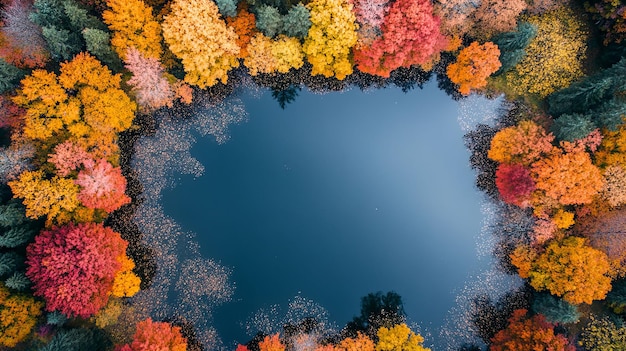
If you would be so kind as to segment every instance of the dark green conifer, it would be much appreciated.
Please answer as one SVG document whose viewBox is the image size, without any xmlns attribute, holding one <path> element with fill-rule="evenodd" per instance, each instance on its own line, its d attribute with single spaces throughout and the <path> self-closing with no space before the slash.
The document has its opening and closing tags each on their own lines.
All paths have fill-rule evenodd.
<svg viewBox="0 0 626 351">
<path fill-rule="evenodd" d="M 32 284 L 31 282 L 26 276 L 23 272 L 15 272 L 15 273 L 5 280 L 5 284 L 8 288 L 19 291 L 24 291 Z"/>
<path fill-rule="evenodd" d="M 555 120 L 552 126 L 552 131 L 557 139 L 557 140 L 572 141 L 586 137 L 591 132 L 597 128 L 596 124 L 592 121 L 590 116 L 579 114 L 564 114 Z"/>
<path fill-rule="evenodd" d="M 9 90 L 16 88 L 19 84 L 20 80 L 26 75 L 26 72 L 8 63 L 4 59 L 0 58 L 0 93 L 3 93 Z"/>
<path fill-rule="evenodd" d="M 575 323 L 579 321 L 581 315 L 578 311 L 577 307 L 560 298 L 554 296 L 548 293 L 538 293 L 532 303 L 532 309 L 534 313 L 540 314 L 544 315 L 549 322 L 556 323 Z"/>
</svg>

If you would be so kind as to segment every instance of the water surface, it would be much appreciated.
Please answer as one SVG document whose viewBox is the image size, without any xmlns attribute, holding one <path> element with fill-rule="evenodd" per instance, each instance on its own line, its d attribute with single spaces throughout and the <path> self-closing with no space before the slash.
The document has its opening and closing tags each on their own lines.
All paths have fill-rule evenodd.
<svg viewBox="0 0 626 351">
<path fill-rule="evenodd" d="M 176 188 L 163 192 L 163 205 L 166 213 L 176 219 L 184 230 L 196 232 L 203 255 L 233 269 L 232 279 L 237 287 L 232 301 L 222 306 L 214 313 L 216 328 L 227 345 L 249 339 L 241 324 L 256 311 L 274 304 L 285 305 L 297 295 L 313 300 L 326 308 L 331 318 L 341 326 L 359 313 L 360 298 L 370 292 L 394 290 L 402 296 L 410 320 L 419 323 L 427 333 L 427 343 L 444 350 L 438 334 L 448 310 L 454 306 L 456 295 L 470 275 L 482 270 L 489 264 L 477 257 L 476 244 L 481 222 L 480 195 L 473 185 L 474 175 L 468 165 L 469 152 L 463 146 L 462 131 L 457 121 L 458 105 L 430 82 L 424 89 L 406 93 L 394 88 L 365 92 L 356 90 L 320 95 L 302 90 L 297 100 L 282 110 L 267 91 L 261 98 L 243 97 L 250 121 L 231 128 L 231 140 L 219 146 L 210 136 L 200 139 L 191 152 L 206 168 L 202 178 L 182 177 Z"/>
</svg>

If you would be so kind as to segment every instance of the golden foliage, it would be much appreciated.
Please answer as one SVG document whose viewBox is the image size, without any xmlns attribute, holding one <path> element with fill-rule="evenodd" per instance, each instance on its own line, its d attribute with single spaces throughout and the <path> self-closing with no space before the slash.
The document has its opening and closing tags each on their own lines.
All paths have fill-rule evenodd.
<svg viewBox="0 0 626 351">
<path fill-rule="evenodd" d="M 31 297 L 19 294 L 17 295 L 11 295 L 9 291 L 4 285 L 0 283 L 0 345 L 7 347 L 14 347 L 28 336 L 35 325 L 38 317 L 41 313 L 43 303 L 36 301 Z"/>
<path fill-rule="evenodd" d="M 551 143 L 554 138 L 552 134 L 546 133 L 545 129 L 531 121 L 521 121 L 517 126 L 509 127 L 499 130 L 491 141 L 488 157 L 493 160 L 500 163 L 517 163 L 528 166 L 552 151 L 553 147 Z"/>
<path fill-rule="evenodd" d="M 350 49 L 357 44 L 357 29 L 356 18 L 352 10 L 351 2 L 344 0 L 313 0 L 306 5 L 310 12 L 311 26 L 303 46 L 303 50 L 307 59 L 312 66 L 312 74 L 328 77 L 335 77 L 341 80 L 353 72 L 353 65 L 350 59 Z"/>
<path fill-rule="evenodd" d="M 513 91 L 519 95 L 536 94 L 542 98 L 557 90 L 568 86 L 583 75 L 582 66 L 585 55 L 587 34 L 581 21 L 578 20 L 571 9 L 561 8 L 554 11 L 548 12 L 540 16 L 530 16 L 525 20 L 538 26 L 538 33 L 525 50 L 527 55 L 506 76 L 508 84 Z"/>
<path fill-rule="evenodd" d="M 244 65 L 248 68 L 249 72 L 253 77 L 261 73 L 273 73 L 276 69 L 277 65 L 272 54 L 272 39 L 261 33 L 256 33 L 247 46 L 248 55 L 244 59 Z"/>
<path fill-rule="evenodd" d="M 424 340 L 422 336 L 413 332 L 405 323 L 396 325 L 391 328 L 381 327 L 377 333 L 379 340 L 376 346 L 376 351 L 430 351 L 430 349 L 424 347 L 422 344 Z"/>
<path fill-rule="evenodd" d="M 161 27 L 153 15 L 151 7 L 141 0 L 108 0 L 107 3 L 110 9 L 103 12 L 102 14 L 104 21 L 109 27 L 113 33 L 111 40 L 111 44 L 120 58 L 125 59 L 128 48 L 134 47 L 146 57 L 160 59 L 162 53 L 161 40 Z"/>
<path fill-rule="evenodd" d="M 185 81 L 201 88 L 212 86 L 219 81 L 226 83 L 228 78 L 227 74 L 230 69 L 239 66 L 238 57 L 240 48 L 237 44 L 237 35 L 232 27 L 228 27 L 221 17 L 216 4 L 209 0 L 174 0 L 171 5 L 171 12 L 165 16 L 162 25 L 164 39 L 172 53 L 181 59 L 186 74 Z"/>
<path fill-rule="evenodd" d="M 26 214 L 29 218 L 36 219 L 42 216 L 47 216 L 49 224 L 58 216 L 65 212 L 71 212 L 76 209 L 79 203 L 77 196 L 79 188 L 72 179 L 67 179 L 56 177 L 56 176 L 51 179 L 44 179 L 43 171 L 25 171 L 17 179 L 8 183 L 13 193 L 15 198 L 23 198 L 23 202 L 26 207 Z"/>
<path fill-rule="evenodd" d="M 281 35 L 272 43 L 271 52 L 276 64 L 276 70 L 280 73 L 287 73 L 291 68 L 298 69 L 302 67 L 304 62 L 304 56 L 300 42 L 297 38 Z"/>
<path fill-rule="evenodd" d="M 111 294 L 116 297 L 130 297 L 135 295 L 140 289 L 141 279 L 132 272 L 135 266 L 134 262 L 130 258 L 125 255 L 122 256 L 117 258 L 121 264 L 121 268 L 116 274 L 114 278 Z"/>
<path fill-rule="evenodd" d="M 374 343 L 368 336 L 358 332 L 356 338 L 346 338 L 340 342 L 337 348 L 342 351 L 374 351 L 375 347 Z"/>
<path fill-rule="evenodd" d="M 459 85 L 459 92 L 464 95 L 468 95 L 472 89 L 480 89 L 487 86 L 487 78 L 499 69 L 501 65 L 499 60 L 500 52 L 497 45 L 490 42 L 481 45 L 476 42 L 472 42 L 469 46 L 461 50 L 455 63 L 450 64 L 447 68 L 446 73 L 452 82 Z"/>
<path fill-rule="evenodd" d="M 124 307 L 119 299 L 115 298 L 110 298 L 106 306 L 99 310 L 98 312 L 92 319 L 95 323 L 97 327 L 102 328 L 113 325 L 117 323 L 120 316 Z"/>
</svg>

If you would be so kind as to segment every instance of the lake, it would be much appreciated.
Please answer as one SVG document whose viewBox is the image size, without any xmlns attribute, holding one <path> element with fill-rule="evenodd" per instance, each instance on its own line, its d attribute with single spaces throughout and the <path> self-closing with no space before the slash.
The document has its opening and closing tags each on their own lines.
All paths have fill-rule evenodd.
<svg viewBox="0 0 626 351">
<path fill-rule="evenodd" d="M 297 296 L 314 301 L 327 310 L 329 319 L 341 326 L 359 314 L 361 297 L 371 292 L 392 290 L 401 295 L 410 321 L 420 324 L 428 345 L 436 350 L 444 349 L 439 333 L 449 310 L 455 306 L 455 299 L 469 277 L 486 269 L 491 261 L 478 258 L 476 245 L 481 228 L 480 193 L 474 186 L 474 174 L 468 164 L 469 152 L 465 149 L 458 119 L 459 105 L 439 90 L 432 81 L 423 88 L 405 93 L 396 88 L 362 92 L 356 89 L 340 93 L 314 94 L 303 89 L 297 99 L 283 110 L 267 91 L 260 98 L 249 95 L 241 96 L 250 120 L 230 128 L 230 141 L 220 145 L 211 136 L 199 138 L 190 153 L 206 168 L 202 177 L 181 176 L 175 188 L 163 191 L 162 204 L 165 213 L 177 221 L 182 230 L 196 232 L 202 255 L 232 269 L 232 279 L 236 287 L 232 300 L 216 309 L 214 316 L 216 330 L 227 345 L 248 341 L 244 323 L 261 309 L 279 316 L 287 311 L 287 305 Z"/>
</svg>

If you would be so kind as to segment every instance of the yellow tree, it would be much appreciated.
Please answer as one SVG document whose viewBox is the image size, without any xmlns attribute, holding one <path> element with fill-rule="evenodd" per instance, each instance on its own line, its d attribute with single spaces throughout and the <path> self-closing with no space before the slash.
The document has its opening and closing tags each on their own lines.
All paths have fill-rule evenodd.
<svg viewBox="0 0 626 351">
<path fill-rule="evenodd" d="M 72 61 L 61 64 L 60 75 L 38 69 L 22 80 L 22 86 L 13 100 L 17 104 L 27 110 L 24 119 L 24 135 L 30 139 L 43 141 L 58 136 L 68 137 L 78 144 L 99 157 L 110 157 L 115 150 L 116 134 L 129 128 L 132 124 L 136 106 L 120 87 L 121 79 L 119 75 L 113 75 L 110 70 L 89 54 L 80 53 Z"/>
<path fill-rule="evenodd" d="M 116 259 L 121 263 L 121 268 L 116 274 L 114 278 L 111 294 L 116 297 L 130 297 L 135 295 L 140 289 L 141 280 L 132 271 L 136 264 L 125 254 Z"/>
<path fill-rule="evenodd" d="M 26 214 L 29 218 L 36 219 L 43 216 L 47 216 L 49 224 L 58 216 L 65 213 L 74 211 L 78 207 L 79 203 L 77 196 L 79 188 L 72 179 L 59 178 L 55 176 L 51 179 L 45 179 L 42 170 L 36 171 L 28 171 L 24 172 L 15 180 L 8 183 L 15 198 L 22 198 L 23 202 L 26 207 Z"/>
<path fill-rule="evenodd" d="M 41 314 L 43 303 L 35 301 L 32 297 L 28 297 L 23 295 L 11 295 L 8 289 L 0 282 L 0 345 L 11 348 L 16 346 L 20 342 L 24 340 L 30 333 L 37 321 L 37 317 Z"/>
<path fill-rule="evenodd" d="M 166 16 L 162 24 L 163 36 L 172 53 L 181 59 L 186 74 L 185 81 L 201 88 L 212 86 L 219 81 L 226 83 L 228 78 L 227 74 L 230 69 L 239 66 L 238 57 L 240 48 L 237 44 L 237 35 L 232 27 L 228 27 L 221 17 L 216 4 L 210 0 L 174 0 L 171 5 L 171 12 Z"/>
<path fill-rule="evenodd" d="M 272 39 L 259 32 L 254 35 L 247 46 L 247 51 L 248 55 L 244 58 L 244 65 L 248 68 L 249 72 L 253 77 L 261 73 L 271 73 L 275 71 L 277 67 L 276 62 L 272 53 L 272 45 L 273 47 Z"/>
<path fill-rule="evenodd" d="M 422 344 L 424 340 L 422 336 L 414 333 L 405 323 L 394 326 L 390 328 L 382 327 L 378 330 L 377 335 L 379 340 L 376 346 L 376 351 L 430 351 L 430 348 L 425 348 Z"/>
<path fill-rule="evenodd" d="M 272 44 L 271 52 L 276 64 L 276 70 L 280 73 L 287 73 L 292 68 L 297 69 L 301 68 L 304 62 L 304 56 L 300 42 L 297 38 L 280 35 Z"/>
<path fill-rule="evenodd" d="M 134 47 L 146 57 L 160 59 L 162 53 L 161 40 L 161 27 L 154 17 L 152 11 L 151 7 L 141 0 L 107 0 L 108 9 L 102 13 L 104 21 L 109 27 L 113 33 L 111 40 L 111 44 L 121 59 L 125 59 L 128 48 Z"/>
<path fill-rule="evenodd" d="M 469 46 L 461 50 L 455 63 L 450 64 L 447 68 L 446 72 L 451 81 L 459 86 L 459 92 L 464 95 L 468 95 L 472 89 L 480 89 L 486 86 L 488 77 L 499 69 L 501 65 L 499 59 L 500 51 L 497 46 L 491 42 L 487 42 L 481 45 L 476 42 L 472 42 Z"/>
<path fill-rule="evenodd" d="M 327 77 L 335 77 L 341 80 L 353 72 L 353 64 L 350 59 L 351 48 L 357 44 L 357 29 L 356 18 L 352 10 L 351 1 L 343 0 L 313 0 L 306 5 L 310 12 L 311 25 L 303 46 L 303 50 L 309 63 L 312 63 L 312 75 L 323 75 Z"/>
<path fill-rule="evenodd" d="M 557 90 L 568 86 L 583 75 L 582 67 L 586 49 L 586 41 L 587 35 L 582 24 L 575 16 L 571 9 L 562 8 L 545 14 L 530 17 L 526 19 L 529 23 L 537 25 L 538 29 L 537 35 L 526 48 L 526 56 L 506 76 L 507 82 L 512 90 L 521 95 L 529 93 L 536 94 L 542 98 Z"/>
<path fill-rule="evenodd" d="M 573 304 L 585 303 L 590 304 L 595 300 L 604 299 L 607 293 L 611 290 L 610 265 L 607 255 L 603 252 L 589 246 L 584 238 L 574 237 L 568 237 L 560 241 L 553 241 L 546 247 L 544 252 L 538 253 L 527 247 L 521 247 L 515 250 L 512 256 L 512 263 L 518 268 L 521 278 L 529 278 L 531 286 L 540 291 L 547 290 L 552 294 L 560 297 Z"/>
</svg>

